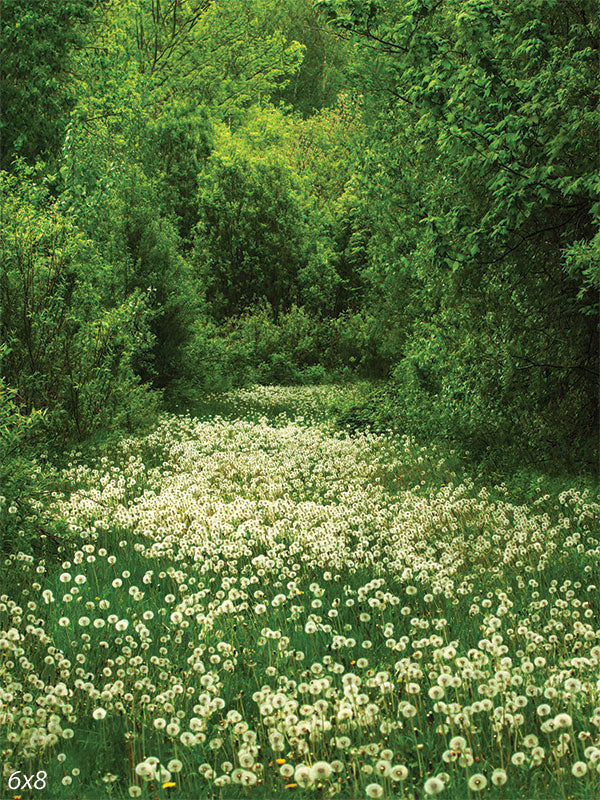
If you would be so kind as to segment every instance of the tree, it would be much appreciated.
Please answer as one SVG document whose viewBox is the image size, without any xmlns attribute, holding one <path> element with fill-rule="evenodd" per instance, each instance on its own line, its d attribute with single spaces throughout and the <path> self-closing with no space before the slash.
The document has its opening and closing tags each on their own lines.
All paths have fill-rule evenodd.
<svg viewBox="0 0 600 800">
<path fill-rule="evenodd" d="M 97 248 L 49 198 L 46 188 L 36 183 L 31 171 L 16 175 L 0 174 L 4 203 L 4 211 L 0 232 L 2 267 L 0 274 L 0 340 L 4 346 L 2 354 L 2 377 L 16 392 L 19 412 L 28 418 L 34 410 L 45 409 L 54 434 L 83 438 L 93 431 L 110 425 L 115 427 L 140 421 L 155 407 L 155 403 L 134 372 L 134 361 L 152 345 L 148 324 L 150 315 L 144 292 L 133 290 L 119 302 L 112 297 L 109 265 L 103 260 Z"/>
<path fill-rule="evenodd" d="M 589 440 L 597 420 L 596 408 L 598 343 L 596 320 L 588 313 L 597 297 L 597 271 L 592 264 L 598 242 L 597 160 L 599 80 L 596 2 L 577 0 L 566 5 L 556 2 L 469 0 L 406 0 L 397 3 L 324 0 L 320 5 L 339 28 L 352 34 L 364 50 L 361 71 L 365 89 L 365 119 L 370 123 L 373 158 L 367 161 L 366 179 L 380 225 L 372 246 L 385 245 L 388 255 L 382 262 L 379 249 L 371 251 L 381 277 L 409 288 L 399 308 L 422 306 L 420 318 L 407 314 L 406 358 L 430 351 L 427 380 L 421 369 L 423 397 L 443 414 L 447 430 L 475 432 L 485 418 L 484 447 L 511 438 L 532 454 L 540 447 L 564 450 L 568 442 Z"/>
<path fill-rule="evenodd" d="M 223 141 L 211 156 L 202 177 L 198 199 L 199 219 L 193 256 L 199 278 L 215 313 L 220 317 L 238 313 L 263 297 L 276 312 L 288 308 L 295 298 L 298 272 L 304 260 L 307 234 L 307 209 L 301 181 L 281 156 L 269 150 L 261 154 L 248 148 L 243 142 L 223 131 Z"/>
</svg>

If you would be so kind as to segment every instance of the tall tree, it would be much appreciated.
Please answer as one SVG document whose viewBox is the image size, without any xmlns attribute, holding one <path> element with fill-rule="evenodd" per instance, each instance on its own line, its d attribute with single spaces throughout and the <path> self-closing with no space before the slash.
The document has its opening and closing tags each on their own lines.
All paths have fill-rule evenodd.
<svg viewBox="0 0 600 800">
<path fill-rule="evenodd" d="M 374 187 L 370 200 L 381 223 L 372 256 L 379 273 L 378 283 L 406 287 L 389 295 L 398 300 L 400 317 L 406 304 L 423 308 L 418 324 L 409 313 L 404 379 L 413 374 L 422 407 L 438 408 L 432 416 L 448 429 L 483 432 L 477 447 L 504 437 L 521 439 L 525 447 L 564 448 L 566 441 L 589 438 L 596 421 L 598 339 L 596 321 L 589 311 L 597 301 L 600 205 L 597 198 L 599 74 L 596 2 L 457 0 L 404 0 L 400 2 L 324 0 L 319 5 L 330 14 L 333 24 L 355 37 L 364 54 L 359 77 L 365 89 L 365 110 L 371 126 L 372 158 L 367 159 L 367 184 Z"/>
</svg>

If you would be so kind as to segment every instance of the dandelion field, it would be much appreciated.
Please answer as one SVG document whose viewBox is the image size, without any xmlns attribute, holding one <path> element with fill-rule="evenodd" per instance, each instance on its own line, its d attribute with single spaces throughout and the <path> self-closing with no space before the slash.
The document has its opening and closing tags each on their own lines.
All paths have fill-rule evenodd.
<svg viewBox="0 0 600 800">
<path fill-rule="evenodd" d="M 337 387 L 297 388 L 259 387 L 228 394 L 216 416 L 165 415 L 151 433 L 123 439 L 109 452 L 91 448 L 73 453 L 68 464 L 54 469 L 58 490 L 43 505 L 49 528 L 62 532 L 60 549 L 11 555 L 3 562 L 0 604 L 0 734 L 3 768 L 1 797 L 95 798 L 386 797 L 593 799 L 600 796 L 600 501 L 588 489 L 543 493 L 527 504 L 514 500 L 505 484 L 482 488 L 439 452 L 394 435 L 350 434 L 334 429 L 326 409 Z M 15 778 L 45 773 L 43 792 L 34 786 L 19 790 Z"/>
</svg>

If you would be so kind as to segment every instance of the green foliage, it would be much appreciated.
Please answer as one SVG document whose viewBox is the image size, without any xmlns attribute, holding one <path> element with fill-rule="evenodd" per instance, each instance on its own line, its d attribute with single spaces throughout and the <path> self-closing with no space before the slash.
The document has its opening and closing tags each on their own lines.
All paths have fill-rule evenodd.
<svg viewBox="0 0 600 800">
<path fill-rule="evenodd" d="M 274 92 L 272 99 L 275 104 L 280 101 L 291 106 L 294 112 L 300 113 L 304 117 L 309 117 L 316 111 L 334 106 L 338 96 L 346 86 L 346 66 L 350 57 L 350 44 L 325 26 L 324 22 L 315 5 L 311 0 L 264 0 L 256 5 L 263 8 L 266 30 L 280 30 L 287 40 L 300 43 L 303 48 L 302 64 L 284 87 Z"/>
<path fill-rule="evenodd" d="M 327 1 L 320 3 L 341 30 L 350 31 L 363 50 L 360 78 L 365 88 L 364 112 L 371 149 L 365 161 L 361 204 L 370 211 L 371 233 L 368 241 L 370 298 L 379 320 L 392 322 L 391 336 L 396 342 L 400 404 L 412 429 L 459 439 L 476 453 L 514 445 L 516 458 L 536 458 L 540 452 L 578 460 L 597 432 L 598 336 L 593 310 L 598 304 L 597 235 L 599 218 L 597 160 L 599 79 L 594 4 L 583 0 L 567 6 L 525 0 L 515 4 L 468 0 L 432 4 L 426 0 L 363 3 Z"/>
<path fill-rule="evenodd" d="M 327 318 L 295 305 L 276 316 L 268 303 L 263 303 L 242 314 L 219 323 L 209 316 L 201 316 L 196 321 L 194 335 L 186 349 L 185 360 L 188 371 L 172 393 L 182 398 L 188 406 L 196 406 L 203 395 L 255 383 L 263 384 L 304 385 L 350 380 L 374 374 L 381 374 L 390 366 L 380 356 L 375 320 L 364 313 L 346 313 L 337 318 Z"/>
<path fill-rule="evenodd" d="M 226 323 L 218 324 L 211 317 L 201 317 L 196 321 L 195 333 L 186 353 L 186 362 L 190 370 L 178 391 L 190 397 L 207 392 L 211 393 L 253 383 L 309 384 L 323 382 L 331 377 L 321 349 L 327 340 L 326 325 L 303 309 L 293 305 L 287 312 L 281 312 L 276 321 L 270 305 L 263 304 L 249 312 L 229 319 Z"/>
<path fill-rule="evenodd" d="M 160 118 L 165 107 L 176 105 L 194 108 L 200 105 L 210 107 L 212 117 L 236 125 L 244 118 L 246 109 L 254 103 L 267 101 L 272 94 L 281 89 L 302 63 L 302 46 L 296 42 L 288 42 L 280 30 L 268 30 L 262 4 L 240 0 L 223 0 L 216 4 L 208 0 L 186 0 L 174 3 L 156 3 L 151 0 L 132 0 L 126 3 L 108 3 L 97 18 L 88 47 L 78 64 L 80 108 L 89 122 L 127 116 L 137 107 L 142 109 L 142 116 Z"/>
<path fill-rule="evenodd" d="M 83 125 L 73 125 L 69 131 L 61 171 L 64 183 L 59 202 L 65 213 L 75 214 L 78 224 L 94 242 L 97 250 L 111 266 L 109 280 L 111 297 L 120 300 L 136 289 L 146 294 L 151 317 L 152 348 L 135 361 L 135 369 L 143 379 L 162 389 L 182 372 L 182 354 L 198 304 L 199 291 L 194 284 L 180 232 L 187 234 L 195 221 L 196 170 L 208 148 L 206 127 L 196 126 L 191 118 L 178 120 L 170 109 L 165 117 L 153 123 L 147 120 L 143 131 L 118 154 L 111 149 L 110 126 L 98 126 L 93 134 Z M 175 179 L 191 194 L 178 203 L 174 190 Z M 124 120 L 128 134 L 130 121 Z"/>
<path fill-rule="evenodd" d="M 369 430 L 378 433 L 398 430 L 398 422 L 397 411 L 394 404 L 390 403 L 390 392 L 380 385 L 371 388 L 356 398 L 352 397 L 344 400 L 337 405 L 334 412 L 335 423 L 340 428 L 355 433 Z"/>
<path fill-rule="evenodd" d="M 193 229 L 198 220 L 197 211 L 198 177 L 212 148 L 212 129 L 210 119 L 203 108 L 193 113 L 184 106 L 165 107 L 158 119 L 149 122 L 145 138 L 149 153 L 144 158 L 149 174 L 156 173 L 159 196 L 159 206 L 165 215 L 175 220 L 180 237 L 188 249 Z"/>
<path fill-rule="evenodd" d="M 382 346 L 381 335 L 376 318 L 367 310 L 362 309 L 358 311 L 345 311 L 330 321 L 330 336 L 326 350 L 328 361 L 339 366 L 347 365 L 364 377 L 382 377 L 389 371 L 390 363 L 385 357 Z"/>
<path fill-rule="evenodd" d="M 142 417 L 150 383 L 167 399 L 253 382 L 309 383 L 336 375 L 390 379 L 388 386 L 340 413 L 352 427 L 393 425 L 420 439 L 456 442 L 484 463 L 592 463 L 597 436 L 598 298 L 600 252 L 597 153 L 599 91 L 595 2 L 456 0 L 357 1 L 351 0 L 203 0 L 103 2 L 3 2 L 3 162 L 14 174 L 5 180 L 4 265 L 0 280 L 5 377 L 17 390 L 19 413 L 47 406 L 47 430 L 80 437 Z"/>
<path fill-rule="evenodd" d="M 99 255 L 93 243 L 51 203 L 45 190 L 26 179 L 3 175 L 4 211 L 1 232 L 1 242 L 3 269 L 0 275 L 0 337 L 7 347 L 3 360 L 3 375 L 18 392 L 19 405 L 26 417 L 35 409 L 48 408 L 47 420 L 57 434 L 83 436 L 98 428 L 134 424 L 152 415 L 156 403 L 134 373 L 133 362 L 153 344 L 148 327 L 149 311 L 144 293 L 133 291 L 117 304 L 112 304 L 110 267 Z"/>
<path fill-rule="evenodd" d="M 265 298 L 276 311 L 287 309 L 296 298 L 297 276 L 305 258 L 307 229 L 307 209 L 300 180 L 281 157 L 270 151 L 263 154 L 250 152 L 237 141 L 226 137 L 224 142 L 211 156 L 201 179 L 198 201 L 199 222 L 196 231 L 193 257 L 198 276 L 214 313 L 220 318 L 239 313 L 247 306 Z"/>
<path fill-rule="evenodd" d="M 43 424 L 45 413 L 38 409 L 34 409 L 27 415 L 21 414 L 17 401 L 17 391 L 8 386 L 0 374 L 0 549 L 0 553 L 17 550 L 30 551 L 32 539 L 39 533 L 32 524 L 37 517 L 35 505 L 40 493 L 40 478 L 31 458 L 26 455 L 26 446 L 36 428 Z M 6 345 L 0 345 L 0 367 L 6 352 Z"/>
<path fill-rule="evenodd" d="M 54 155 L 60 144 L 69 109 L 74 101 L 74 95 L 67 79 L 67 58 L 72 49 L 82 43 L 82 24 L 90 20 L 93 0 L 48 0 L 41 4 L 35 0 L 0 0 L 1 35 L 0 70 L 2 85 L 2 102 L 0 106 L 0 130 L 2 141 L 0 168 L 9 170 L 15 154 L 31 161 L 40 156 Z"/>
</svg>

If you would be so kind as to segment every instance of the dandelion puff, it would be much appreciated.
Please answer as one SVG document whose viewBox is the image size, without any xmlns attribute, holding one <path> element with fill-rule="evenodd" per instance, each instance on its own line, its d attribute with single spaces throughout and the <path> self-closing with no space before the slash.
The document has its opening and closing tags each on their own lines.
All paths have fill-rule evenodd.
<svg viewBox="0 0 600 800">
<path fill-rule="evenodd" d="M 523 741 L 523 745 L 529 749 L 533 748 L 539 744 L 539 741 L 537 736 L 533 734 L 529 734 L 524 737 Z"/>
<path fill-rule="evenodd" d="M 369 798 L 381 798 L 383 795 L 383 789 L 378 783 L 372 783 L 367 785 L 365 789 L 366 793 Z"/>
<path fill-rule="evenodd" d="M 585 762 L 581 761 L 576 761 L 572 766 L 571 770 L 572 774 L 576 777 L 583 777 L 587 772 L 587 766 Z"/>
<path fill-rule="evenodd" d="M 482 791 L 487 785 L 487 778 L 483 774 L 479 773 L 474 773 L 470 778 L 468 782 L 469 788 L 474 791 Z"/>
<path fill-rule="evenodd" d="M 495 769 L 491 776 L 491 780 L 492 784 L 496 786 L 500 786 L 504 785 L 507 781 L 507 774 L 505 770 L 501 769 Z"/>
<path fill-rule="evenodd" d="M 435 776 L 428 779 L 425 783 L 423 788 L 426 794 L 430 795 L 434 795 L 440 793 L 444 788 L 444 782 L 438 777 Z"/>
<path fill-rule="evenodd" d="M 231 779 L 233 783 L 239 784 L 241 781 L 241 776 L 244 771 L 244 770 L 240 768 L 235 768 L 231 774 Z M 199 771 L 202 775 L 202 771 L 200 767 Z"/>
<path fill-rule="evenodd" d="M 450 740 L 449 745 L 449 749 L 453 751 L 460 752 L 464 751 L 467 747 L 467 742 L 465 738 L 461 736 L 455 736 Z"/>
<path fill-rule="evenodd" d="M 307 765 L 301 764 L 296 767 L 294 775 L 295 781 L 298 785 L 304 788 L 310 786 L 312 782 L 312 777 L 311 770 Z"/>
<path fill-rule="evenodd" d="M 407 768 L 403 765 L 396 765 L 391 769 L 390 774 L 390 778 L 394 781 L 403 781 L 407 779 L 409 773 Z"/>
<path fill-rule="evenodd" d="M 157 772 L 160 776 L 161 783 L 165 783 L 170 782 L 171 778 L 171 774 L 169 770 L 162 766 L 158 767 Z"/>
<path fill-rule="evenodd" d="M 240 782 L 242 785 L 249 786 L 253 785 L 257 783 L 257 776 L 252 772 L 245 770 L 243 770 L 240 778 Z"/>
<path fill-rule="evenodd" d="M 136 764 L 135 773 L 145 781 L 150 781 L 154 777 L 155 773 L 155 767 L 146 761 Z"/>
<path fill-rule="evenodd" d="M 376 763 L 375 768 L 376 772 L 383 777 L 387 777 L 389 774 L 391 769 L 391 765 L 389 761 L 384 759 L 381 759 Z"/>
<path fill-rule="evenodd" d="M 254 757 L 248 752 L 239 752 L 238 759 L 241 767 L 245 768 L 249 768 L 253 766 L 255 761 Z"/>
<path fill-rule="evenodd" d="M 330 777 L 332 773 L 332 769 L 329 763 L 324 761 L 317 761 L 312 765 L 311 769 L 311 773 L 313 781 L 320 780 L 326 780 Z"/>
<path fill-rule="evenodd" d="M 572 720 L 571 716 L 567 713 L 560 713 L 554 718 L 554 722 L 557 727 L 570 727 L 572 724 Z"/>
<path fill-rule="evenodd" d="M 106 717 L 106 713 L 107 713 L 105 709 L 101 707 L 97 708 L 93 711 L 92 715 L 95 720 L 102 720 Z"/>
</svg>

